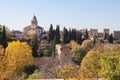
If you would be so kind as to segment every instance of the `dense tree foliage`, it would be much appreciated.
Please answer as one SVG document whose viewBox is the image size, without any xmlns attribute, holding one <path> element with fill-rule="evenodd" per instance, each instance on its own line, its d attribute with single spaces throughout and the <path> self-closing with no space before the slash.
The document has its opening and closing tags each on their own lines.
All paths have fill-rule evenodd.
<svg viewBox="0 0 120 80">
<path fill-rule="evenodd" d="M 88 78 L 86 77 L 93 78 L 97 78 L 98 77 L 98 73 L 100 70 L 100 55 L 98 54 L 101 54 L 96 51 L 90 50 L 92 51 L 89 51 L 82 61 L 81 65 L 81 69 L 80 69 L 82 73 L 83 71 L 84 77 L 85 77 Z"/>
<path fill-rule="evenodd" d="M 9 43 L 6 49 L 6 52 L 5 56 L 1 56 L 0 54 L 0 80 L 7 80 L 5 79 L 10 80 L 24 80 L 25 72 L 24 74 L 25 70 L 24 72 L 25 69 L 25 66 L 31 65 L 32 63 L 33 58 L 32 55 L 32 51 L 29 45 L 25 42 L 13 41 L 14 42 L 9 42 Z M 4 52 L 3 51 L 3 47 L 1 45 L 0 49 L 0 53 Z M 29 73 L 30 71 L 31 70 L 32 70 L 29 66 L 29 70 L 30 68 Z"/>
<path fill-rule="evenodd" d="M 49 29 L 48 36 L 48 41 L 51 42 L 54 38 L 55 33 L 54 35 L 53 25 L 51 24 Z"/>
<path fill-rule="evenodd" d="M 104 54 L 102 54 L 101 59 L 101 76 L 103 76 L 103 77 L 108 79 L 111 80 L 119 80 L 120 78 L 120 46 L 116 45 L 113 45 L 109 47 L 104 49 Z"/>
<path fill-rule="evenodd" d="M 87 52 L 92 49 L 93 45 L 92 41 L 90 40 L 85 40 L 81 43 L 83 44 L 81 45 Z"/>
<path fill-rule="evenodd" d="M 58 24 L 56 27 L 55 38 L 56 45 L 57 44 L 61 43 L 60 42 L 60 32 L 59 28 L 60 28 Z"/>
<path fill-rule="evenodd" d="M 76 36 L 77 40 L 76 38 L 77 43 L 81 45 L 82 43 L 82 33 L 78 31 L 77 30 Z"/>
<path fill-rule="evenodd" d="M 76 31 L 76 29 L 72 29 L 72 32 L 70 28 L 68 32 L 67 28 L 64 27 L 63 32 L 63 44 L 71 43 L 69 42 L 72 40 L 73 40 L 77 42 L 77 43 L 81 45 L 82 43 L 82 33 L 80 31 Z"/>
<path fill-rule="evenodd" d="M 75 40 L 76 42 L 76 29 L 72 29 L 71 35 L 72 33 L 71 37 L 71 40 Z"/>
<path fill-rule="evenodd" d="M 99 73 L 101 68 L 100 62 L 101 64 L 101 59 L 100 61 L 101 57 L 100 59 L 102 52 L 103 54 L 104 48 L 102 45 L 98 44 L 96 44 L 94 48 L 88 52 L 86 56 L 83 58 L 80 69 L 83 74 L 85 78 L 98 78 L 99 77 Z"/>
<path fill-rule="evenodd" d="M 3 27 L 1 40 L 1 43 L 4 49 L 4 56 L 6 52 L 5 51 L 6 48 L 8 44 L 7 41 L 6 33 L 6 29 L 4 25 Z"/>
<path fill-rule="evenodd" d="M 50 25 L 49 32 L 48 32 L 48 42 L 52 41 L 55 38 L 55 41 L 58 44 L 60 43 L 60 40 L 63 42 L 63 44 L 67 44 L 70 43 L 71 40 L 73 40 L 76 41 L 79 44 L 81 45 L 82 44 L 82 42 L 84 39 L 88 39 L 89 38 L 89 35 L 87 30 L 87 28 L 85 34 L 82 34 L 81 31 L 78 30 L 77 32 L 76 29 L 71 29 L 69 28 L 69 30 L 67 30 L 67 28 L 65 28 L 65 27 L 63 28 L 63 35 L 60 35 L 59 25 L 56 26 L 56 30 L 54 30 L 52 24 Z M 84 35 L 85 38 L 83 39 L 83 35 Z M 61 37 L 62 36 L 62 37 Z M 61 38 L 61 39 L 60 39 Z"/>
<path fill-rule="evenodd" d="M 0 45 L 0 55 L 3 55 L 4 49 L 2 45 Z"/>
<path fill-rule="evenodd" d="M 113 57 L 102 57 L 101 63 L 102 69 L 101 68 L 102 72 L 101 70 L 102 76 L 103 76 L 108 79 L 113 80 L 119 80 L 120 78 L 120 56 L 117 56 Z"/>
<path fill-rule="evenodd" d="M 37 57 L 38 56 L 38 52 L 37 52 L 39 47 L 39 43 L 37 35 L 34 35 L 31 41 L 32 52 L 32 56 Z"/>
<path fill-rule="evenodd" d="M 82 43 L 81 47 L 80 45 L 76 45 L 72 47 L 72 60 L 79 65 L 80 65 L 82 60 L 87 53 L 91 48 L 92 44 L 91 40 L 86 40 Z"/>
<path fill-rule="evenodd" d="M 2 42 L 3 48 L 6 48 L 7 46 L 7 42 L 6 31 L 5 26 L 3 26 L 2 37 Z"/>
<path fill-rule="evenodd" d="M 76 75 L 78 78 L 77 74 L 78 76 L 78 70 L 77 72 L 78 69 L 76 67 L 64 65 L 62 70 L 58 70 L 57 73 L 57 74 L 59 78 L 71 80 L 76 78 Z"/>
<path fill-rule="evenodd" d="M 33 58 L 32 57 L 32 53 L 31 49 L 29 45 L 26 44 L 28 43 L 22 42 L 18 42 L 20 41 L 14 42 L 15 41 L 9 43 L 7 48 L 6 49 L 6 56 L 5 54 L 6 58 L 5 56 L 7 63 L 8 61 L 7 66 L 8 70 L 12 70 L 20 73 L 22 72 L 25 65 L 27 65 L 31 64 Z"/>
<path fill-rule="evenodd" d="M 87 29 L 86 28 L 85 35 L 85 39 L 88 39 L 89 38 L 89 34 Z"/>
<path fill-rule="evenodd" d="M 70 28 L 69 27 L 68 36 L 68 42 L 69 44 L 72 39 L 72 32 Z"/>
<path fill-rule="evenodd" d="M 87 54 L 82 61 L 80 70 L 83 74 L 85 78 L 96 78 L 100 77 L 103 78 L 107 79 L 105 78 L 112 80 L 119 80 L 120 78 L 120 63 L 119 65 L 120 61 L 120 51 L 119 53 L 120 49 L 120 46 L 116 45 L 112 45 L 108 47 L 109 46 L 98 45 L 100 46 L 97 46 L 93 49 L 87 53 Z"/>
<path fill-rule="evenodd" d="M 63 44 L 67 44 L 69 40 L 69 36 L 68 31 L 64 26 L 63 33 Z"/>
<path fill-rule="evenodd" d="M 109 43 L 113 43 L 113 35 L 111 33 L 108 37 L 108 41 Z"/>
<path fill-rule="evenodd" d="M 85 49 L 78 45 L 77 45 L 73 47 L 72 50 L 72 60 L 79 65 L 80 65 L 81 62 L 84 57 L 87 53 Z"/>
</svg>

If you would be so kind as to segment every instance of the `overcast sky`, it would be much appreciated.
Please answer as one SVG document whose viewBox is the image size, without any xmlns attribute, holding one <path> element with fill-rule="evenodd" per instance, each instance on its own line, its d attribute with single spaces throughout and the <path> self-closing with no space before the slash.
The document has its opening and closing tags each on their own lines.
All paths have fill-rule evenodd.
<svg viewBox="0 0 120 80">
<path fill-rule="evenodd" d="M 65 26 L 68 28 L 75 28 L 79 29 L 86 28 L 90 29 L 91 28 L 98 28 L 100 32 L 101 30 L 102 32 L 103 28 L 110 28 L 111 32 L 114 30 L 120 30 L 120 0 L 4 0 L 0 1 L 0 24 L 8 26 L 10 29 L 10 30 L 14 29 L 15 30 L 20 30 L 22 31 L 24 27 L 31 24 L 31 20 L 35 14 L 38 20 L 38 24 L 44 28 L 46 30 L 48 30 L 50 25 L 50 24 L 54 24 L 54 29 L 58 23 L 60 25 L 61 30 Z"/>
</svg>

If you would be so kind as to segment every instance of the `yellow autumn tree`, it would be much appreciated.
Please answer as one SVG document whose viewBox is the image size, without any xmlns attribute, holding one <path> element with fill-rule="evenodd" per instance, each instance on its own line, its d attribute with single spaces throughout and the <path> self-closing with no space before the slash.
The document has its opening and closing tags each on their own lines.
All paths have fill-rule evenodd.
<svg viewBox="0 0 120 80">
<path fill-rule="evenodd" d="M 7 72 L 5 71 L 7 67 L 6 66 L 7 62 L 5 60 L 3 55 L 4 49 L 2 45 L 0 45 L 0 80 L 1 80 L 1 76 L 5 73 L 3 72 Z"/>
<path fill-rule="evenodd" d="M 85 78 L 98 78 L 99 77 L 99 73 L 101 66 L 100 67 L 101 60 L 100 59 L 102 54 L 103 54 L 105 47 L 102 45 L 98 44 L 96 45 L 95 46 L 95 47 L 87 53 L 87 55 L 83 58 L 80 68 L 80 72 L 82 72 Z"/>
<path fill-rule="evenodd" d="M 6 60 L 8 63 L 7 64 L 8 70 L 10 70 L 14 71 L 19 72 L 19 73 L 23 71 L 24 66 L 31 64 L 33 59 L 32 56 L 32 51 L 30 47 L 26 42 L 14 41 L 9 43 L 7 48 L 6 49 L 6 53 L 5 58 L 6 56 Z"/>
<path fill-rule="evenodd" d="M 63 69 L 57 71 L 57 75 L 59 79 L 60 78 L 67 80 L 65 79 L 70 80 L 74 80 L 75 79 L 76 80 L 78 76 L 79 68 L 78 66 L 71 66 L 65 65 L 64 64 Z"/>
<path fill-rule="evenodd" d="M 87 50 L 85 51 L 89 51 L 92 47 L 93 45 L 91 40 L 84 40 L 81 46 L 85 49 Z"/>
<path fill-rule="evenodd" d="M 4 49 L 2 45 L 0 45 L 0 56 L 2 56 L 4 51 Z"/>
<path fill-rule="evenodd" d="M 83 58 L 80 68 L 80 73 L 83 73 L 83 76 L 86 78 L 97 78 L 95 79 L 102 78 L 112 78 L 109 80 L 120 80 L 117 78 L 120 78 L 120 47 L 119 45 L 115 45 L 114 44 L 110 45 L 96 45 L 93 49 L 89 51 L 85 57 Z"/>
</svg>

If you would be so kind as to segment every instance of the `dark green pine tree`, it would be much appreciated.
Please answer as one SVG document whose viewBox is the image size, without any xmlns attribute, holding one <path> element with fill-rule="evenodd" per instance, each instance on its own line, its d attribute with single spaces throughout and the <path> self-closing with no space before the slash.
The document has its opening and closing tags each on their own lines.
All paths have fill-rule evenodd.
<svg viewBox="0 0 120 80">
<path fill-rule="evenodd" d="M 68 42 L 69 44 L 72 38 L 72 32 L 70 28 L 69 27 L 68 38 Z"/>
<path fill-rule="evenodd" d="M 108 41 L 109 43 L 113 43 L 113 35 L 111 33 L 108 37 Z"/>
<path fill-rule="evenodd" d="M 64 26 L 63 35 L 63 44 L 67 44 L 68 42 L 68 38 L 69 40 L 68 35 L 68 31 Z"/>
<path fill-rule="evenodd" d="M 63 44 L 67 43 L 66 42 L 66 37 L 65 26 L 63 29 Z"/>
<path fill-rule="evenodd" d="M 7 42 L 6 31 L 5 26 L 3 26 L 2 37 L 2 42 L 3 48 L 6 48 L 7 46 Z"/>
<path fill-rule="evenodd" d="M 88 30 L 86 28 L 85 35 L 85 39 L 88 39 L 89 37 Z"/>
<path fill-rule="evenodd" d="M 76 41 L 76 29 L 72 29 L 72 38 L 71 39 Z"/>
<path fill-rule="evenodd" d="M 56 44 L 59 44 L 60 42 L 60 34 L 59 25 L 57 25 L 56 28 L 55 36 L 55 40 Z"/>
<path fill-rule="evenodd" d="M 82 36 L 81 32 L 77 31 L 76 35 L 77 39 L 76 38 L 77 43 L 81 45 L 82 43 Z"/>
<path fill-rule="evenodd" d="M 38 55 L 38 52 L 37 52 L 39 45 L 39 43 L 37 35 L 34 35 L 32 40 L 31 41 L 32 52 L 32 56 L 35 57 L 39 56 Z"/>
<path fill-rule="evenodd" d="M 4 56 L 5 54 L 5 50 L 8 44 L 7 43 L 6 30 L 4 25 L 3 25 L 2 38 L 2 45 L 4 49 Z"/>
<path fill-rule="evenodd" d="M 48 42 L 52 41 L 54 39 L 54 35 L 53 26 L 51 23 L 50 26 L 48 34 Z"/>
</svg>

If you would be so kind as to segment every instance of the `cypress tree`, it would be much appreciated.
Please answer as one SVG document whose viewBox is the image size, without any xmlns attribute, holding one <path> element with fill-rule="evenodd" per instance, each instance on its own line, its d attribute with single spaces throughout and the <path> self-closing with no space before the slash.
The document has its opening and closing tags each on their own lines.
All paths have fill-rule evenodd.
<svg viewBox="0 0 120 80">
<path fill-rule="evenodd" d="M 48 34 L 48 42 L 52 41 L 54 38 L 53 25 L 51 23 L 50 26 Z"/>
<path fill-rule="evenodd" d="M 7 43 L 6 30 L 4 25 L 3 24 L 2 36 L 1 40 L 2 38 L 1 42 L 3 43 L 1 43 L 4 49 L 4 56 L 6 52 L 5 51 L 5 50 L 8 44 Z"/>
<path fill-rule="evenodd" d="M 68 43 L 68 31 L 64 26 L 63 35 L 63 43 L 66 44 Z"/>
<path fill-rule="evenodd" d="M 68 42 L 69 44 L 72 38 L 72 33 L 70 28 L 69 27 L 68 38 Z"/>
<path fill-rule="evenodd" d="M 66 38 L 65 27 L 63 29 L 63 44 L 65 44 L 66 40 Z"/>
<path fill-rule="evenodd" d="M 85 35 L 85 39 L 88 39 L 89 37 L 88 30 L 86 29 Z"/>
<path fill-rule="evenodd" d="M 72 40 L 75 40 L 76 42 L 76 29 L 72 29 Z"/>
<path fill-rule="evenodd" d="M 7 46 L 7 42 L 6 31 L 5 26 L 3 26 L 2 37 L 2 42 L 3 48 L 6 48 Z"/>
<path fill-rule="evenodd" d="M 108 41 L 109 43 L 113 43 L 113 35 L 111 33 L 108 37 Z"/>
<path fill-rule="evenodd" d="M 32 40 L 31 41 L 32 52 L 32 56 L 35 57 L 39 56 L 38 55 L 38 52 L 37 52 L 39 45 L 39 43 L 37 35 L 34 35 Z"/>
<path fill-rule="evenodd" d="M 55 40 L 56 44 L 59 44 L 60 42 L 60 34 L 59 25 L 57 25 L 56 28 L 55 36 Z"/>
<path fill-rule="evenodd" d="M 77 31 L 76 36 L 77 34 L 77 40 L 76 38 L 77 43 L 81 45 L 82 43 L 82 36 L 81 32 Z"/>
</svg>

